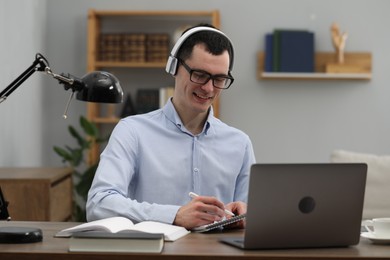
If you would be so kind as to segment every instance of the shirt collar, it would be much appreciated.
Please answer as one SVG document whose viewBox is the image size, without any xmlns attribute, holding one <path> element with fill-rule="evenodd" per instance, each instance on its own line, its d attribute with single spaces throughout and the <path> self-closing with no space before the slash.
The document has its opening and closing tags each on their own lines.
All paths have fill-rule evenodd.
<svg viewBox="0 0 390 260">
<path fill-rule="evenodd" d="M 163 112 L 168 119 L 170 121 L 174 124 L 182 131 L 184 131 L 184 127 L 182 122 L 173 104 L 171 99 L 170 98 L 163 108 Z M 211 106 L 209 110 L 208 117 L 206 121 L 205 125 L 201 134 L 203 134 L 207 135 L 212 124 L 213 120 L 215 120 L 214 116 L 213 107 Z"/>
</svg>

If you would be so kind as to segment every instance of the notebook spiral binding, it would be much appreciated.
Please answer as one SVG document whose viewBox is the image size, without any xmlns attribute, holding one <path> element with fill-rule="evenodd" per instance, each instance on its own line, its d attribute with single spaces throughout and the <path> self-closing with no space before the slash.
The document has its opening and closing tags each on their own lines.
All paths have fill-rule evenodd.
<svg viewBox="0 0 390 260">
<path fill-rule="evenodd" d="M 199 232 L 206 232 L 214 229 L 223 227 L 230 224 L 237 222 L 245 218 L 246 216 L 246 214 L 241 214 L 243 215 L 240 215 L 227 219 L 213 223 L 205 225 L 200 226 L 193 229 L 192 230 L 192 231 Z"/>
</svg>

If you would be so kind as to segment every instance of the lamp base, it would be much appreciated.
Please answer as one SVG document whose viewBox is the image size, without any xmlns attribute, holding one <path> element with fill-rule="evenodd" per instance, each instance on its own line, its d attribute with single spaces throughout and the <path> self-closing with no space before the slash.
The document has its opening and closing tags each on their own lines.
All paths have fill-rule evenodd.
<svg viewBox="0 0 390 260">
<path fill-rule="evenodd" d="M 37 228 L 21 227 L 0 227 L 0 243 L 12 244 L 29 243 L 39 242 L 42 241 L 43 236 L 42 234 L 42 230 Z"/>
</svg>

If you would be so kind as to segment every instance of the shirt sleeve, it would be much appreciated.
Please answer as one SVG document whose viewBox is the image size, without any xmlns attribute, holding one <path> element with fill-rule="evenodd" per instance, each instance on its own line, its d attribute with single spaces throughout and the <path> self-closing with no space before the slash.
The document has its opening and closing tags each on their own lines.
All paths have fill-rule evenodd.
<svg viewBox="0 0 390 260">
<path fill-rule="evenodd" d="M 139 202 L 129 197 L 129 184 L 131 186 L 133 179 L 137 178 L 136 174 L 137 164 L 137 137 L 135 133 L 131 131 L 131 127 L 126 126 L 126 122 L 121 121 L 114 129 L 106 148 L 102 154 L 100 160 L 99 165 L 89 192 L 86 207 L 88 221 L 115 216 L 124 216 L 136 222 L 147 221 L 158 221 L 172 224 L 180 206 L 176 205 L 161 205 L 153 203 Z"/>
</svg>

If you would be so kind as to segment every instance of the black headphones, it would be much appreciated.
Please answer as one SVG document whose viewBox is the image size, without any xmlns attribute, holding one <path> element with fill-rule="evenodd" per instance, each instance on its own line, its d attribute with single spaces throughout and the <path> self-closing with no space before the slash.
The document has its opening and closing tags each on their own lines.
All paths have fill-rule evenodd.
<svg viewBox="0 0 390 260">
<path fill-rule="evenodd" d="M 221 31 L 211 27 L 203 26 L 198 26 L 200 27 L 195 27 L 189 30 L 182 35 L 177 41 L 172 49 L 166 65 L 166 72 L 167 72 L 172 75 L 176 75 L 178 67 L 178 59 L 176 56 L 180 48 L 187 38 L 195 33 L 202 31 L 209 31 L 216 32 L 222 35 L 229 41 L 231 48 L 231 54 L 229 68 L 229 72 L 232 70 L 233 66 L 234 56 L 234 52 L 232 43 L 230 39 L 222 32 Z"/>
</svg>

